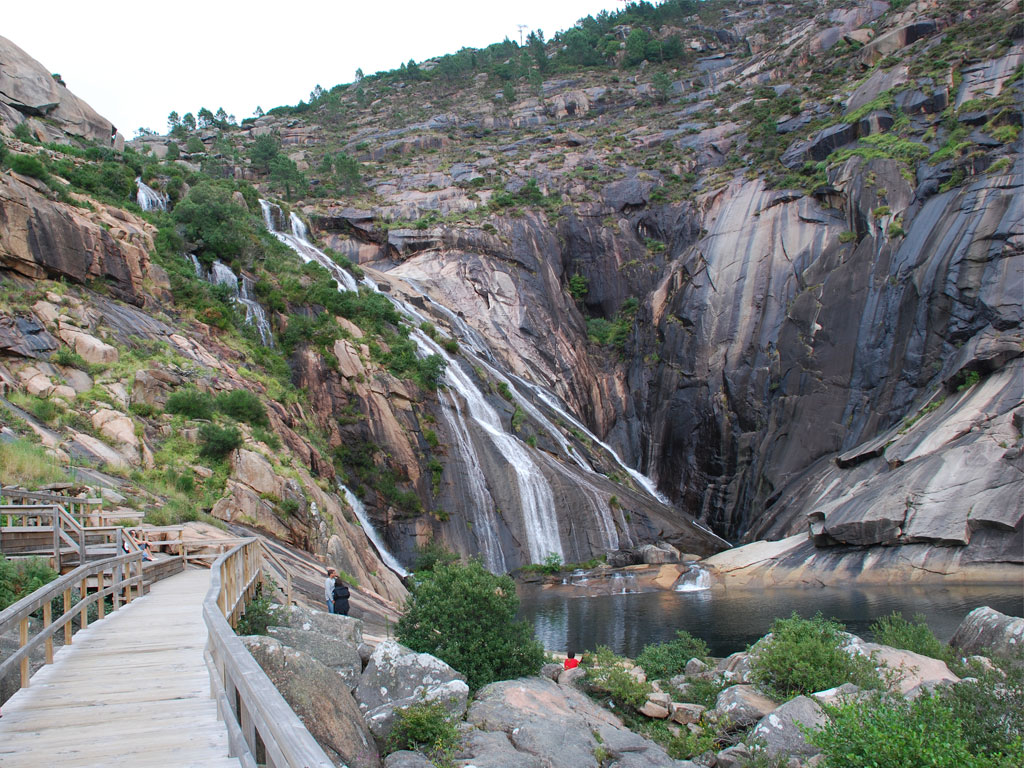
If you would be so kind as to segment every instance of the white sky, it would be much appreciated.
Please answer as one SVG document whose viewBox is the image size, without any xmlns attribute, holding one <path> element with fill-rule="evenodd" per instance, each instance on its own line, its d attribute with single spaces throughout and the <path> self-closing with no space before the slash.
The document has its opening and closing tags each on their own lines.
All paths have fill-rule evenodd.
<svg viewBox="0 0 1024 768">
<path fill-rule="evenodd" d="M 357 67 L 368 74 L 469 47 L 482 47 L 507 37 L 518 40 L 517 24 L 543 29 L 546 39 L 588 14 L 622 7 L 620 0 L 514 0 L 510 2 L 455 0 L 432 3 L 408 0 L 243 2 L 180 0 L 172 3 L 68 0 L 41 2 L 5 0 L 0 20 L 0 32 L 51 71 L 60 73 L 71 91 L 113 122 L 128 139 L 142 126 L 165 133 L 167 113 L 223 108 L 239 120 L 252 114 L 258 104 L 265 110 L 306 99 L 316 83 L 326 88 L 353 80 Z"/>
</svg>

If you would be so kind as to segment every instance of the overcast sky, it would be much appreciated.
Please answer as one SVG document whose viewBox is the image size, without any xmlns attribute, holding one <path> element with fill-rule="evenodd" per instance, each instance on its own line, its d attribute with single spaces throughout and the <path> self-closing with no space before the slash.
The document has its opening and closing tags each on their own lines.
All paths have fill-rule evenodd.
<svg viewBox="0 0 1024 768">
<path fill-rule="evenodd" d="M 482 47 L 507 37 L 518 40 L 520 23 L 544 31 L 546 37 L 571 26 L 582 16 L 623 7 L 619 0 L 514 0 L 510 2 L 455 0 L 430 3 L 404 0 L 245 2 L 180 0 L 172 3 L 64 0 L 40 3 L 5 0 L 0 20 L 0 32 L 52 72 L 60 73 L 70 89 L 131 138 L 139 126 L 165 132 L 167 113 L 224 109 L 241 120 L 260 106 L 265 110 L 305 99 L 317 83 L 326 88 L 353 80 L 357 67 L 367 74 L 469 47 Z"/>
</svg>

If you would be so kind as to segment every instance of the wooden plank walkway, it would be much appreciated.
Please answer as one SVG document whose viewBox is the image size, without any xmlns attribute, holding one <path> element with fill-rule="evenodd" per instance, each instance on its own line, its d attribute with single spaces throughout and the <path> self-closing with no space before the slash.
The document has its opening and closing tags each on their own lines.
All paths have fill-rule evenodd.
<svg viewBox="0 0 1024 768">
<path fill-rule="evenodd" d="M 239 760 L 228 757 L 227 731 L 210 696 L 209 675 L 202 655 L 208 637 L 202 614 L 202 601 L 209 587 L 210 570 L 192 569 L 153 584 L 151 592 L 74 635 L 73 644 L 57 651 L 54 664 L 46 666 L 33 676 L 30 687 L 20 690 L 3 707 L 0 722 L 0 767 L 9 768 L 64 766 L 75 768 L 106 766 L 240 768 Z"/>
</svg>

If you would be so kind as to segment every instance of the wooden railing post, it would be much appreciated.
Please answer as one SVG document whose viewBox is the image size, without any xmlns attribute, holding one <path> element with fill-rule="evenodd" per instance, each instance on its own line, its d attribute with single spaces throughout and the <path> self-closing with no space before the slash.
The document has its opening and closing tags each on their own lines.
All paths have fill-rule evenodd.
<svg viewBox="0 0 1024 768">
<path fill-rule="evenodd" d="M 101 620 L 105 618 L 105 599 L 102 593 L 103 593 L 105 584 L 104 573 L 101 569 L 96 575 L 97 583 L 97 591 L 98 599 L 97 603 L 98 611 L 98 619 Z"/>
<path fill-rule="evenodd" d="M 54 566 L 54 570 L 59 574 L 61 571 L 61 560 L 60 519 L 60 508 L 55 505 L 52 508 L 53 532 Z"/>
<path fill-rule="evenodd" d="M 47 601 L 43 606 L 43 629 L 48 628 L 52 622 L 52 611 L 51 602 Z M 53 640 L 51 635 L 46 638 L 45 643 L 45 664 L 53 664 Z"/>
<path fill-rule="evenodd" d="M 71 591 L 70 587 L 63 591 L 63 614 L 66 615 L 71 611 Z M 65 645 L 72 645 L 72 621 L 68 620 L 64 625 L 64 635 Z"/>
<path fill-rule="evenodd" d="M 20 684 L 22 688 L 28 687 L 30 676 L 29 657 L 27 656 L 20 661 Z M 19 625 L 19 648 L 24 648 L 28 643 L 28 617 L 22 619 Z"/>
<path fill-rule="evenodd" d="M 87 598 L 88 594 L 87 587 L 87 579 L 83 577 L 80 587 L 80 602 L 84 602 Z M 86 629 L 88 625 L 88 613 L 87 608 L 83 608 L 80 613 L 81 621 L 81 629 Z"/>
<path fill-rule="evenodd" d="M 112 566 L 112 585 L 113 589 L 112 596 L 113 610 L 117 610 L 121 607 L 123 586 L 122 570 L 120 565 Z M 121 551 L 119 547 L 119 552 Z"/>
</svg>

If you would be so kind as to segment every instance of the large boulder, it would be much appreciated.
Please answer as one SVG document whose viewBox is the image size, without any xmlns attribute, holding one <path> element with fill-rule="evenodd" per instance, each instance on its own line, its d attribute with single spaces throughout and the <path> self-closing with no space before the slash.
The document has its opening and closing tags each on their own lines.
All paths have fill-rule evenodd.
<svg viewBox="0 0 1024 768">
<path fill-rule="evenodd" d="M 999 656 L 1012 657 L 1019 655 L 1024 645 L 1024 619 L 1006 615 L 989 607 L 979 607 L 969 613 L 958 627 L 950 641 L 951 646 L 966 655 L 977 654 L 986 651 Z"/>
<path fill-rule="evenodd" d="M 751 685 L 735 685 L 721 691 L 717 697 L 715 707 L 710 714 L 718 722 L 728 721 L 734 727 L 744 727 L 752 725 L 771 712 L 779 706 L 777 702 L 759 693 Z"/>
<path fill-rule="evenodd" d="M 770 756 L 781 755 L 808 756 L 816 754 L 821 750 L 808 743 L 801 727 L 815 729 L 824 725 L 828 719 L 822 707 L 814 700 L 805 696 L 799 696 L 783 704 L 760 720 L 753 731 L 753 736 L 762 742 Z"/>
<path fill-rule="evenodd" d="M 570 687 L 560 686 L 545 678 L 533 677 L 493 683 L 479 690 L 467 716 L 467 722 L 476 728 L 463 740 L 461 756 L 477 768 L 599 768 L 602 764 L 625 768 L 683 767 L 685 763 L 672 760 L 657 744 L 625 728 L 619 719 L 585 695 Z M 599 763 L 594 754 L 599 745 L 610 757 L 609 762 Z"/>
<path fill-rule="evenodd" d="M 392 640 L 386 640 L 378 645 L 371 656 L 355 691 L 355 698 L 370 730 L 378 739 L 385 740 L 393 728 L 396 711 L 421 702 L 440 702 L 454 717 L 461 717 L 466 709 L 469 690 L 464 676 L 439 659 L 429 654 L 415 652 Z"/>
<path fill-rule="evenodd" d="M 345 641 L 354 645 L 358 648 L 363 642 L 363 621 L 351 617 L 333 614 L 297 605 L 292 605 L 283 612 L 282 622 L 288 619 L 285 625 L 293 629 L 322 634 L 330 638 Z"/>
<path fill-rule="evenodd" d="M 942 684 L 951 684 L 959 681 L 959 677 L 951 672 L 945 662 L 910 651 L 874 643 L 865 643 L 857 640 L 846 647 L 850 652 L 870 656 L 878 666 L 880 673 L 893 673 L 892 683 L 905 695 L 922 685 L 929 687 Z"/>
<path fill-rule="evenodd" d="M 380 759 L 376 745 L 360 714 L 359 708 L 338 674 L 306 653 L 286 646 L 274 638 L 259 636 L 242 637 L 247 648 L 311 734 L 337 765 L 353 768 L 380 768 Z"/>
<path fill-rule="evenodd" d="M 335 638 L 323 633 L 287 627 L 274 626 L 268 628 L 268 634 L 285 645 L 308 654 L 335 671 L 343 679 L 350 689 L 355 688 L 362 671 L 362 664 L 358 644 L 342 639 Z"/>
</svg>

